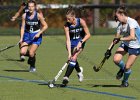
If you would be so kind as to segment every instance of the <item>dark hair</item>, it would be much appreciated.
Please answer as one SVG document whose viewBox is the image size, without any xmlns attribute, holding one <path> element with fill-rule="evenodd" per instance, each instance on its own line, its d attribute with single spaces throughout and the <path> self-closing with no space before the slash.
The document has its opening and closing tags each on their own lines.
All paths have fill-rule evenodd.
<svg viewBox="0 0 140 100">
<path fill-rule="evenodd" d="M 75 16 L 76 15 L 75 10 L 72 6 L 69 6 L 66 12 L 66 15 L 70 15 L 69 14 L 73 16 Z"/>
<path fill-rule="evenodd" d="M 121 6 L 117 9 L 116 9 L 115 13 L 116 12 L 120 14 L 125 14 L 123 15 L 127 16 L 127 8 L 125 6 Z"/>
<path fill-rule="evenodd" d="M 34 0 L 29 0 L 28 3 L 29 4 L 30 3 L 34 3 L 35 7 L 36 5 L 36 1 Z"/>
</svg>

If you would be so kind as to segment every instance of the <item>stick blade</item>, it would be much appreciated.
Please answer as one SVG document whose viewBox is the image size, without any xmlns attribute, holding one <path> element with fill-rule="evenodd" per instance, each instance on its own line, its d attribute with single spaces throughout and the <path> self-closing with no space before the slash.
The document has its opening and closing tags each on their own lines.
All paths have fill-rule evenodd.
<svg viewBox="0 0 140 100">
<path fill-rule="evenodd" d="M 99 67 L 98 69 L 94 64 L 93 69 L 96 73 L 97 72 L 99 71 Z"/>
</svg>

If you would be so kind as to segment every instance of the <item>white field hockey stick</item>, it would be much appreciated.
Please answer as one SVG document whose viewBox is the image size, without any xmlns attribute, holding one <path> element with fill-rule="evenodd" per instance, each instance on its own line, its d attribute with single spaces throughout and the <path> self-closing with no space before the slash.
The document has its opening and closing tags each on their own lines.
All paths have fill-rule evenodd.
<svg viewBox="0 0 140 100">
<path fill-rule="evenodd" d="M 55 83 L 59 77 L 62 73 L 63 71 L 69 63 L 70 61 L 71 60 L 67 60 L 66 62 L 57 74 L 54 78 L 54 79 L 48 82 L 48 86 L 49 88 L 53 88 Z M 72 53 L 72 57 L 82 48 L 77 49 L 79 50 L 75 49 L 73 55 Z"/>
<path fill-rule="evenodd" d="M 4 48 L 0 49 L 0 52 L 2 52 L 9 49 L 18 45 L 19 45 L 19 42 L 13 45 L 7 46 Z"/>
</svg>

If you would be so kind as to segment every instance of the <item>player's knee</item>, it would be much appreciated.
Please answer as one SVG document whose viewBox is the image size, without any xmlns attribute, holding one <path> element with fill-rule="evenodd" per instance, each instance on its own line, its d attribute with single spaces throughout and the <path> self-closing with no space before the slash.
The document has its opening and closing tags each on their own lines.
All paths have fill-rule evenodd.
<svg viewBox="0 0 140 100">
<path fill-rule="evenodd" d="M 115 57 L 114 56 L 113 62 L 114 60 L 114 63 L 118 65 L 120 61 L 120 59 L 119 59 Z"/>
<path fill-rule="evenodd" d="M 34 57 L 35 56 L 35 52 L 29 51 L 29 55 L 30 57 Z"/>
<path fill-rule="evenodd" d="M 26 55 L 26 51 L 21 50 L 20 53 L 22 55 Z"/>
<path fill-rule="evenodd" d="M 69 62 L 69 66 L 74 67 L 75 67 L 76 63 L 77 62 L 72 60 Z"/>
</svg>

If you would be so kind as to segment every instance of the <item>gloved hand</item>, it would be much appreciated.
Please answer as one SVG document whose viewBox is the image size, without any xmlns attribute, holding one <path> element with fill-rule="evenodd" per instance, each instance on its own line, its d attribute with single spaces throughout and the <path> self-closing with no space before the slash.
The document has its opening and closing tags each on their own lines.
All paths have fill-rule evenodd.
<svg viewBox="0 0 140 100">
<path fill-rule="evenodd" d="M 105 54 L 105 56 L 108 60 L 111 55 L 111 51 L 109 50 L 107 50 Z"/>
<path fill-rule="evenodd" d="M 114 38 L 113 41 L 114 45 L 115 44 L 119 43 L 120 39 L 121 38 Z"/>
</svg>

